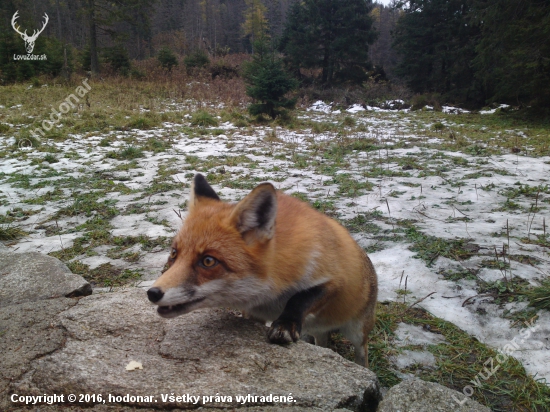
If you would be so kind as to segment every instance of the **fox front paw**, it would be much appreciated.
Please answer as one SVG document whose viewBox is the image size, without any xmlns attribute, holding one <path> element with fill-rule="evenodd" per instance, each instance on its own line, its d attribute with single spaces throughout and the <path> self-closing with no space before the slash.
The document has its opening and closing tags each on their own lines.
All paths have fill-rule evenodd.
<svg viewBox="0 0 550 412">
<path fill-rule="evenodd" d="M 268 338 L 271 343 L 284 344 L 298 341 L 300 337 L 301 325 L 293 321 L 287 320 L 275 320 L 272 324 L 268 331 Z"/>
</svg>

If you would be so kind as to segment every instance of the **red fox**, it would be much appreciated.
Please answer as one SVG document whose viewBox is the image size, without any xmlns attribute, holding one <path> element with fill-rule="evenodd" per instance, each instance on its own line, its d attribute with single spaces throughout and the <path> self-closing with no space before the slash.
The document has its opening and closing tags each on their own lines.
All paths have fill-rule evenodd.
<svg viewBox="0 0 550 412">
<path fill-rule="evenodd" d="M 192 184 L 187 217 L 182 228 L 173 240 L 167 269 L 147 292 L 149 300 L 158 305 L 158 314 L 168 319 L 200 308 L 225 306 L 240 310 L 255 319 L 272 322 L 268 332 L 269 342 L 282 344 L 296 342 L 303 333 L 312 336 L 317 345 L 328 346 L 328 333 L 337 329 L 353 343 L 355 350 L 355 362 L 364 366 L 368 363 L 367 337 L 374 325 L 377 294 L 377 277 L 370 259 L 341 225 L 297 199 L 278 191 L 269 183 L 260 184 L 242 200 L 235 204 L 223 203 L 202 174 L 197 174 Z"/>
</svg>

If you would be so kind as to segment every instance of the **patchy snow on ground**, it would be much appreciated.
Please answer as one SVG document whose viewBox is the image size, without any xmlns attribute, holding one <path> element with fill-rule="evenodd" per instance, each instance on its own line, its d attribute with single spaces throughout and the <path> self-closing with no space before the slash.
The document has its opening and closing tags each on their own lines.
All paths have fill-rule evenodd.
<svg viewBox="0 0 550 412">
<path fill-rule="evenodd" d="M 98 211 L 87 212 L 78 199 L 82 194 L 100 194 L 90 200 L 118 211 L 108 219 L 110 235 L 122 238 L 141 235 L 152 239 L 167 238 L 167 245 L 146 249 L 136 244 L 125 252 L 140 254 L 134 262 L 112 254 L 116 247 L 105 243 L 71 259 L 95 268 L 107 262 L 117 267 L 140 270 L 145 286 L 158 276 L 165 262 L 169 240 L 181 225 L 192 176 L 198 172 L 205 174 L 223 199 L 236 202 L 262 181 L 271 181 L 279 189 L 305 197 L 313 204 L 325 206 L 342 221 L 372 215 L 371 228 L 352 233 L 360 245 L 374 252 L 369 253 L 379 276 L 379 300 L 404 300 L 398 292 L 407 284 L 406 302 L 423 307 L 434 315 L 451 322 L 493 348 L 501 349 L 520 334 L 519 324 L 505 316 L 525 310 L 525 302 L 513 302 L 499 307 L 490 296 L 479 292 L 478 282 L 505 282 L 517 277 L 533 285 L 550 274 L 550 251 L 534 241 L 548 231 L 550 157 L 530 157 L 524 154 L 469 154 L 440 148 L 444 138 L 426 134 L 433 126 L 415 118 L 414 113 L 354 105 L 341 113 L 320 100 L 298 115 L 301 119 L 340 125 L 345 115 L 355 119 L 356 128 L 339 126 L 337 131 L 314 133 L 311 129 L 295 130 L 264 126 L 238 128 L 228 122 L 193 135 L 179 124 L 166 123 L 153 130 L 132 130 L 70 136 L 64 141 L 44 141 L 42 147 L 11 151 L 15 139 L 0 134 L 0 148 L 5 155 L 0 165 L 0 216 L 21 216 L 13 222 L 30 234 L 9 244 L 13 250 L 49 253 L 71 247 L 87 230 L 84 226 L 98 216 Z M 533 376 L 550 380 L 550 314 L 540 310 L 537 329 L 512 353 Z M 435 255 L 430 263 L 420 259 L 399 231 L 399 222 L 409 221 L 424 234 L 446 240 L 466 239 L 472 255 L 461 259 Z M 436 344 L 439 336 L 428 331 L 411 329 L 410 325 L 398 327 L 398 340 Z M 115 155 L 131 147 L 143 147 L 142 156 L 128 159 Z M 431 364 L 430 356 L 422 352 L 408 355 L 413 362 Z M 146 146 L 154 138 L 168 148 L 156 152 Z M 337 168 L 332 158 L 344 147 Z M 446 113 L 467 113 L 458 109 L 444 107 Z M 54 153 L 55 163 L 46 160 L 46 153 Z M 510 134 L 522 137 L 523 130 L 510 130 Z M 346 148 L 352 138 L 358 147 Z M 109 139 L 109 146 L 102 146 L 103 139 Z M 503 269 L 498 259 L 507 259 Z M 409 362 L 399 357 L 398 363 Z"/>
<path fill-rule="evenodd" d="M 332 110 L 332 102 L 331 104 L 327 104 L 320 100 L 319 100 L 314 103 L 308 108 L 305 110 L 309 111 L 313 111 L 325 113 L 330 113 Z"/>
<path fill-rule="evenodd" d="M 493 114 L 499 109 L 503 109 L 510 107 L 510 106 L 506 104 L 502 104 L 497 108 L 486 110 L 482 110 L 478 112 L 481 114 Z"/>
<path fill-rule="evenodd" d="M 362 105 L 358 104 L 354 104 L 354 105 L 347 109 L 346 112 L 351 113 L 356 113 L 361 111 L 365 111 L 365 109 Z"/>
<path fill-rule="evenodd" d="M 455 107 L 449 106 L 442 106 L 442 112 L 445 113 L 456 114 L 471 113 L 467 110 Z"/>
</svg>

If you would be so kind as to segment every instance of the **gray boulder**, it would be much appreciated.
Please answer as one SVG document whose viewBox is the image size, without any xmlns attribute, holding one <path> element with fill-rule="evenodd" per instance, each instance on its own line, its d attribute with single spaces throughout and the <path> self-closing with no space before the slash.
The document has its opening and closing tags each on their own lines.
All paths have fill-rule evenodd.
<svg viewBox="0 0 550 412">
<path fill-rule="evenodd" d="M 411 379 L 404 381 L 389 389 L 379 407 L 378 412 L 491 412 L 490 409 L 467 397 L 461 393 L 436 383 L 427 382 L 419 379 Z"/>
<path fill-rule="evenodd" d="M 294 412 L 324 412 L 324 410 L 316 407 L 293 407 L 289 408 L 273 406 L 253 406 L 251 407 L 246 407 L 238 408 L 238 412 L 287 412 L 291 410 Z M 132 407 L 128 406 L 96 404 L 90 411 L 97 412 L 158 412 L 158 409 L 148 408 Z M 10 410 L 10 412 L 29 411 L 29 409 L 35 412 L 59 412 L 61 408 L 57 405 L 40 405 L 40 408 L 31 409 L 29 408 L 14 408 Z M 62 411 L 65 412 L 79 412 L 88 411 L 80 406 L 68 406 L 64 405 Z M 350 412 L 346 409 L 335 409 L 330 412 Z M 172 409 L 172 412 L 180 411 L 183 409 Z M 222 409 L 229 411 L 234 411 L 237 409 Z"/>
<path fill-rule="evenodd" d="M 0 252 L 0 307 L 28 302 L 61 297 L 90 295 L 92 291 L 90 284 L 82 277 L 71 272 L 64 263 L 53 257 L 41 254 L 37 252 L 15 253 L 8 250 L 4 247 Z"/>
<path fill-rule="evenodd" d="M 10 383 L 18 380 L 23 374 L 29 370 L 31 361 L 54 351 L 61 347 L 65 339 L 65 333 L 59 321 L 56 317 L 59 313 L 76 304 L 77 300 L 61 298 L 34 302 L 28 302 L 23 304 L 0 307 L 0 357 L 0 395 L 0 410 L 6 410 L 9 404 L 4 396 L 9 388 Z"/>
<path fill-rule="evenodd" d="M 59 323 L 66 332 L 66 341 L 58 350 L 34 360 L 29 371 L 10 385 L 10 391 L 22 395 L 50 393 L 69 394 L 101 393 L 104 397 L 147 396 L 147 398 L 131 398 L 117 402 L 132 407 L 167 409 L 222 408 L 227 407 L 272 411 L 278 408 L 333 410 L 339 408 L 355 410 L 376 411 L 379 395 L 378 381 L 374 373 L 347 360 L 330 350 L 310 345 L 304 342 L 287 346 L 274 345 L 266 342 L 266 326 L 224 310 L 199 310 L 171 320 L 161 319 L 148 302 L 143 289 L 130 289 L 122 292 L 100 294 L 80 299 L 79 303 L 58 315 Z M 144 368 L 130 371 L 125 368 L 132 361 L 140 362 Z M 269 399 L 269 395 L 287 397 L 279 400 Z M 175 400 L 166 397 L 171 395 L 182 397 Z"/>
</svg>

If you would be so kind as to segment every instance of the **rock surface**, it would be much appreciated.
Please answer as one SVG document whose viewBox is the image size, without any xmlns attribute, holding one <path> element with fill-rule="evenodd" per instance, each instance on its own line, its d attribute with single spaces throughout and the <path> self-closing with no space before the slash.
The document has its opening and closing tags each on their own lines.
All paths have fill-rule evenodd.
<svg viewBox="0 0 550 412">
<path fill-rule="evenodd" d="M 486 412 L 491 410 L 468 398 L 462 405 L 465 395 L 440 385 L 415 379 L 403 382 L 389 390 L 377 409 L 380 396 L 378 380 L 373 372 L 344 359 L 333 351 L 301 342 L 285 346 L 269 344 L 266 340 L 266 327 L 230 311 L 219 309 L 201 310 L 170 320 L 160 318 L 147 300 L 144 289 L 136 288 L 78 298 L 73 297 L 92 292 L 85 280 L 73 274 L 57 259 L 35 253 L 16 254 L 0 245 L 0 411 L 38 410 L 47 412 L 60 410 L 79 411 L 91 406 L 94 411 L 144 412 L 157 410 L 214 409 L 227 408 L 244 412 L 323 411 L 437 412 L 441 411 Z M 18 397 L 48 394 L 64 395 L 65 403 L 28 405 L 10 401 L 12 393 Z M 101 394 L 103 402 L 92 404 L 66 402 L 68 394 Z M 132 361 L 138 361 L 143 367 L 129 372 L 125 367 Z M 261 399 L 270 395 L 286 397 L 280 400 Z"/>
<path fill-rule="evenodd" d="M 246 407 L 238 408 L 238 412 L 287 412 L 290 410 L 297 412 L 324 412 L 324 410 L 316 407 L 295 407 L 289 408 L 273 406 L 253 406 L 251 407 Z M 97 404 L 90 410 L 94 412 L 158 412 L 158 409 L 148 408 L 142 408 L 126 406 L 110 406 Z M 40 408 L 35 410 L 34 412 L 59 412 L 60 409 L 58 405 L 41 405 Z M 88 411 L 88 409 L 76 406 L 64 406 L 62 410 L 64 412 L 79 412 Z M 349 409 L 335 409 L 330 412 L 349 412 Z M 27 411 L 30 409 L 19 408 L 21 409 L 13 409 L 9 412 Z M 181 411 L 183 409 L 173 409 L 172 412 Z M 237 409 L 222 409 L 220 410 L 234 411 Z"/>
<path fill-rule="evenodd" d="M 159 408 L 234 407 L 261 405 L 261 400 L 237 403 L 236 395 L 267 395 L 292 396 L 292 402 L 273 402 L 274 406 L 313 407 L 330 410 L 342 407 L 354 410 L 375 410 L 379 394 L 377 377 L 369 370 L 347 361 L 333 351 L 301 342 L 288 346 L 271 345 L 265 341 L 266 327 L 223 310 L 200 310 L 169 321 L 160 318 L 147 301 L 143 289 L 131 289 L 123 292 L 101 294 L 81 299 L 78 304 L 59 315 L 59 320 L 67 332 L 67 340 L 62 348 L 33 362 L 32 369 L 24 378 L 12 384 L 12 390 L 19 394 L 64 393 L 101 393 L 115 396 L 138 395 L 152 397 L 138 402 L 123 402 L 130 405 Z M 163 395 L 200 396 L 199 402 L 163 402 Z M 129 372 L 124 367 L 132 360 L 142 363 L 143 369 Z M 202 396 L 213 396 L 210 401 Z M 217 400 L 216 395 L 226 396 Z"/>
<path fill-rule="evenodd" d="M 45 300 L 14 305 L 0 308 L 0 410 L 5 410 L 5 406 L 2 401 L 10 383 L 16 381 L 29 370 L 31 361 L 54 351 L 61 347 L 65 339 L 65 333 L 59 321 L 56 317 L 59 313 L 76 304 L 77 300 L 64 298 Z"/>
<path fill-rule="evenodd" d="M 402 382 L 388 390 L 378 408 L 378 412 L 491 412 L 491 410 L 473 400 L 468 398 L 463 394 L 459 392 L 435 383 L 423 381 L 419 379 L 411 379 Z"/>
<path fill-rule="evenodd" d="M 66 296 L 81 296 L 90 295 L 92 291 L 90 284 L 80 276 L 72 273 L 65 264 L 53 257 L 41 254 L 37 252 L 13 253 L 3 247 L 0 251 L 0 307 L 16 304 Z"/>
</svg>

